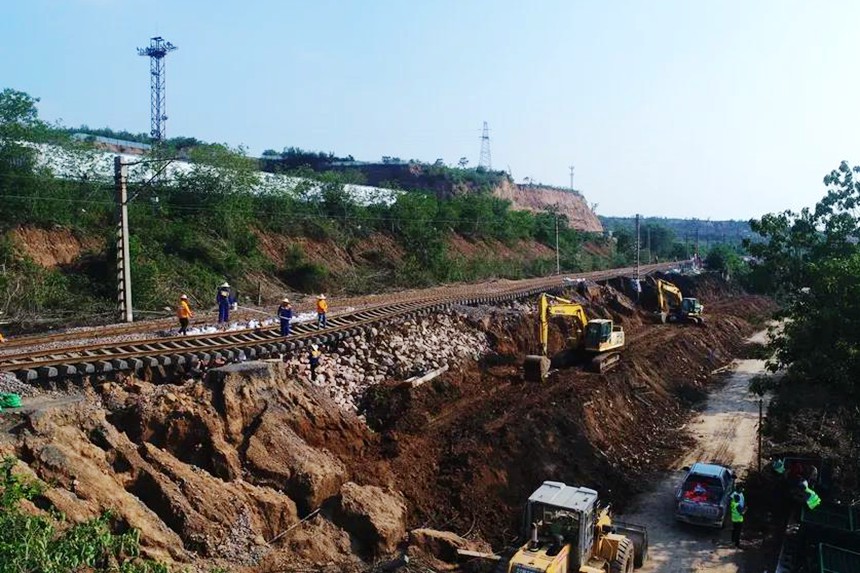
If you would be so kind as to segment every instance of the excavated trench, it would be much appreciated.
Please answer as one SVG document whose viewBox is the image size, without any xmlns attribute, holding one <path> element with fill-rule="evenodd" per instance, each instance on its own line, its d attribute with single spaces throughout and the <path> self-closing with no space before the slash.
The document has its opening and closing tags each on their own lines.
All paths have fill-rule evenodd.
<svg viewBox="0 0 860 573">
<path fill-rule="evenodd" d="M 615 288 L 583 284 L 569 295 L 584 303 L 590 315 L 611 318 L 624 326 L 628 342 L 619 365 L 606 375 L 592 374 L 575 365 L 554 371 L 543 384 L 524 383 L 521 373 L 522 358 L 538 349 L 534 312 L 520 303 L 504 308 L 463 308 L 450 315 L 412 320 L 327 349 L 328 368 L 312 383 L 300 355 L 283 362 L 233 364 L 180 384 L 154 384 L 137 379 L 93 380 L 80 389 L 27 399 L 21 412 L 0 417 L 0 454 L 17 455 L 26 470 L 57 486 L 46 491 L 46 501 L 75 521 L 114 508 L 119 522 L 140 529 L 145 552 L 163 559 L 269 572 L 299 565 L 318 569 L 363 570 L 368 560 L 393 554 L 412 528 L 445 529 L 467 537 L 483 549 L 498 548 L 516 538 L 521 505 L 534 488 L 547 478 L 593 487 L 617 507 L 624 506 L 691 441 L 684 428 L 692 408 L 707 394 L 713 371 L 729 363 L 747 336 L 774 310 L 769 300 L 740 293 L 713 276 L 702 276 L 683 287 L 706 303 L 707 327 L 655 324 L 648 313 Z M 402 380 L 406 376 L 444 366 L 449 370 L 418 386 Z M 552 325 L 550 347 L 562 348 L 567 326 L 562 321 Z"/>
</svg>

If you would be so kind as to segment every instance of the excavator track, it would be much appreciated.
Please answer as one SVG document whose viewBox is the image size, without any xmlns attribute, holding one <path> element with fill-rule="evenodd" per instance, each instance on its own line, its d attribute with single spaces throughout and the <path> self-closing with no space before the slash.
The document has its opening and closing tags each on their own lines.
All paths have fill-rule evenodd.
<svg viewBox="0 0 860 573">
<path fill-rule="evenodd" d="M 602 373 L 600 374 L 607 372 L 615 367 L 620 362 L 621 356 L 620 352 L 608 352 L 595 356 L 590 363 L 590 368 L 593 372 Z"/>
</svg>

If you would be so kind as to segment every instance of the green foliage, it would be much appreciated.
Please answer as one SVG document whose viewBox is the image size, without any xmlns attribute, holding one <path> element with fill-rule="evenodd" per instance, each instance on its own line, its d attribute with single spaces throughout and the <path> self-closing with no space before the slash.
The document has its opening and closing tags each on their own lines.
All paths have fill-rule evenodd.
<svg viewBox="0 0 860 573">
<path fill-rule="evenodd" d="M 167 565 L 139 557 L 139 532 L 133 529 L 120 533 L 113 532 L 113 515 L 107 513 L 97 518 L 75 524 L 68 523 L 57 513 L 35 515 L 21 511 L 20 501 L 31 500 L 42 493 L 44 487 L 39 483 L 18 475 L 13 471 L 17 461 L 13 458 L 5 458 L 0 466 L 2 477 L 2 494 L 0 500 L 0 573 L 34 571 L 49 573 L 62 573 L 78 571 L 118 571 L 124 573 L 169 573 Z"/>
<path fill-rule="evenodd" d="M 746 266 L 741 258 L 735 249 L 727 245 L 716 245 L 710 249 L 705 257 L 704 262 L 707 268 L 729 275 L 733 275 L 743 272 Z"/>
<path fill-rule="evenodd" d="M 771 344 L 776 356 L 770 365 L 771 369 L 785 368 L 794 378 L 830 387 L 844 394 L 858 396 L 856 373 L 860 367 L 860 277 L 860 250 L 857 239 L 860 235 L 860 220 L 857 215 L 857 208 L 860 204 L 860 183 L 853 178 L 860 170 L 844 162 L 823 179 L 828 193 L 813 209 L 804 209 L 799 213 L 786 212 L 768 215 L 759 220 L 751 221 L 751 227 L 765 240 L 749 244 L 750 252 L 758 258 L 760 273 L 770 278 L 768 286 L 784 301 L 783 317 L 787 318 L 782 334 Z"/>
<path fill-rule="evenodd" d="M 447 167 L 440 160 L 434 164 L 390 162 L 383 166 L 395 181 L 408 175 L 410 188 L 456 188 L 464 192 L 446 200 L 426 191 L 401 193 L 392 204 L 359 205 L 348 184 L 363 182 L 364 175 L 355 171 L 314 172 L 311 167 L 351 159 L 288 148 L 280 153 L 268 149 L 263 160 L 304 178 L 295 188 L 261 184 L 258 160 L 247 157 L 244 150 L 218 144 L 206 144 L 190 137 L 168 141 L 168 154 L 181 151 L 191 167 L 175 172 L 170 182 L 150 185 L 136 179 L 129 181 L 129 198 L 131 272 L 135 309 L 150 311 L 172 305 L 180 292 L 187 293 L 196 309 L 211 308 L 215 285 L 228 279 L 240 293 L 256 290 L 258 276 L 277 276 L 289 287 L 304 291 L 341 290 L 360 292 L 395 285 L 408 287 L 495 276 L 517 278 L 554 271 L 555 258 L 525 264 L 498 256 L 475 260 L 456 255 L 449 246 L 455 232 L 473 243 L 498 241 L 509 247 L 535 240 L 554 249 L 557 235 L 562 270 L 597 268 L 605 263 L 580 251 L 585 236 L 569 227 L 566 217 L 549 212 L 533 213 L 512 210 L 509 202 L 493 196 L 488 190 L 508 177 L 503 172 Z M 0 275 L 0 309 L 15 317 L 53 310 L 65 313 L 73 310 L 91 316 L 114 309 L 115 281 L 114 200 L 112 182 L 82 172 L 78 180 L 59 179 L 36 165 L 31 147 L 20 146 L 4 155 L 0 148 L 0 193 L 6 197 L 0 215 L 0 232 L 21 225 L 51 228 L 56 225 L 103 239 L 106 249 L 75 263 L 75 268 L 45 270 L 14 250 L 9 240 L 0 240 L 0 256 L 7 272 Z M 272 234 L 330 242 L 347 251 L 378 233 L 397 241 L 405 254 L 402 261 L 375 260 L 371 265 L 333 274 L 319 260 L 310 260 L 298 246 L 280 255 L 273 251 Z M 74 131 L 48 128 L 38 118 L 35 98 L 7 89 L 0 96 L 0 142 L 55 140 Z M 146 135 L 82 127 L 81 131 L 122 139 L 146 141 Z M 62 149 L 70 149 L 69 158 L 96 152 L 87 145 L 63 140 Z"/>
<path fill-rule="evenodd" d="M 650 225 L 667 229 L 673 233 L 677 242 L 694 244 L 697 236 L 700 244 L 700 250 L 708 250 L 712 245 L 725 244 L 736 246 L 740 245 L 744 239 L 753 239 L 755 234 L 751 229 L 748 221 L 730 220 L 721 221 L 703 220 L 692 218 L 686 219 L 655 217 L 642 217 L 643 243 L 645 239 L 645 229 Z M 634 217 L 609 217 L 600 215 L 600 219 L 606 229 L 614 230 L 620 228 L 634 229 L 635 221 Z"/>
<path fill-rule="evenodd" d="M 324 266 L 307 260 L 305 253 L 298 245 L 292 245 L 285 255 L 284 266 L 278 273 L 280 278 L 291 287 L 306 292 L 318 292 L 328 290 L 328 271 Z"/>
</svg>

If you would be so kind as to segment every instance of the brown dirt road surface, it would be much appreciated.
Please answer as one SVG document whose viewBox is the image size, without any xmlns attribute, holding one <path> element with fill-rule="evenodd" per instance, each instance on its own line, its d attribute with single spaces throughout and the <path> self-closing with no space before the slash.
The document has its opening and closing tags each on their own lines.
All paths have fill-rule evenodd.
<svg viewBox="0 0 860 573">
<path fill-rule="evenodd" d="M 630 512 L 618 518 L 647 526 L 650 544 L 649 562 L 641 569 L 641 573 L 687 573 L 703 571 L 714 573 L 738 573 L 751 570 L 747 554 L 734 548 L 730 543 L 731 525 L 722 530 L 699 528 L 676 522 L 673 515 L 673 498 L 676 488 L 685 475 L 683 468 L 699 461 L 719 463 L 731 467 L 743 478 L 748 468 L 756 463 L 757 449 L 758 399 L 747 391 L 751 376 L 764 372 L 764 360 L 738 360 L 733 363 L 732 369 L 723 387 L 711 394 L 704 409 L 688 426 L 696 441 L 693 447 L 681 456 L 651 490 L 643 494 Z M 762 332 L 750 338 L 750 342 L 764 342 Z M 748 542 L 742 544 L 747 550 L 753 547 Z M 748 499 L 747 503 L 755 504 L 755 499 Z"/>
</svg>

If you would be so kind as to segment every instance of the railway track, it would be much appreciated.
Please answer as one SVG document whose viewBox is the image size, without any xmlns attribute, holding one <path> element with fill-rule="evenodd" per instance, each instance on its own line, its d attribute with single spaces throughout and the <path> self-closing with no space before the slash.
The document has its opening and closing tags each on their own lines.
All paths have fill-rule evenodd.
<svg viewBox="0 0 860 573">
<path fill-rule="evenodd" d="M 563 287 L 563 277 L 556 276 L 493 284 L 459 286 L 398 302 L 378 304 L 359 310 L 330 316 L 327 328 L 321 329 L 310 323 L 295 324 L 289 337 L 281 337 L 277 327 L 264 327 L 190 336 L 154 337 L 121 342 L 93 340 L 85 344 L 31 350 L 27 345 L 19 344 L 17 348 L 0 356 L 0 371 L 12 372 L 23 381 L 51 380 L 86 375 L 142 370 L 161 367 L 187 367 L 216 360 L 229 361 L 270 357 L 301 349 L 311 344 L 322 344 L 354 336 L 376 324 L 440 311 L 453 305 L 465 305 L 497 303 L 535 295 L 547 290 Z M 566 275 L 570 278 L 605 280 L 635 273 L 635 267 Z M 132 331 L 127 324 L 99 331 L 78 333 L 78 337 L 92 339 L 94 334 L 105 336 Z M 54 336 L 30 337 L 31 343 L 74 339 L 76 333 L 62 333 Z M 675 262 L 642 266 L 639 271 L 643 274 L 675 267 Z"/>
</svg>

